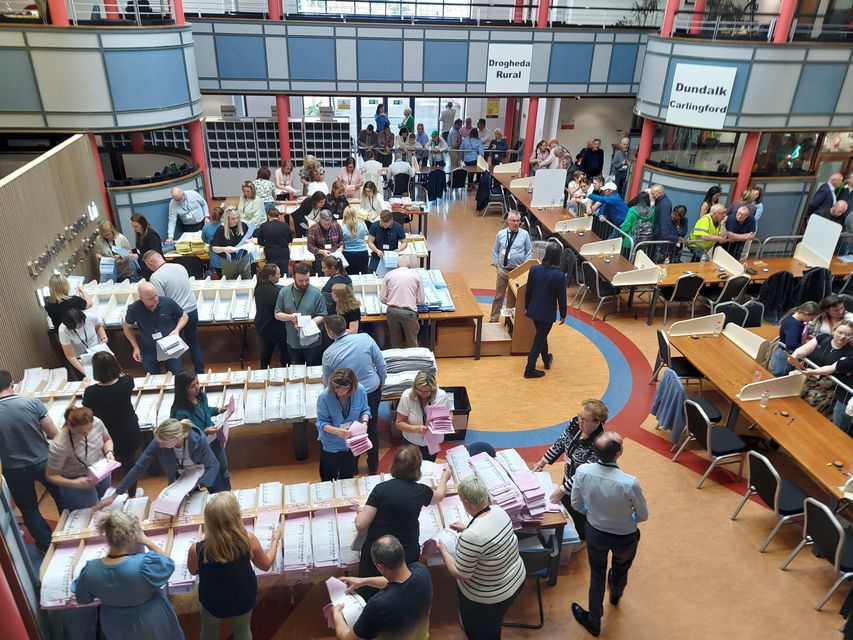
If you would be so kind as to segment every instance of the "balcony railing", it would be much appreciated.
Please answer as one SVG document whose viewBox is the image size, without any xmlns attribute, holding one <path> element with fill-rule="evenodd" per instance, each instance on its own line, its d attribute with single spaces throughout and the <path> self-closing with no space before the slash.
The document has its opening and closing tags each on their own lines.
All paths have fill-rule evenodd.
<svg viewBox="0 0 853 640">
<path fill-rule="evenodd" d="M 676 13 L 673 29 L 673 37 L 690 37 L 717 40 L 727 40 L 772 41 L 777 18 L 777 13 L 752 13 L 741 16 L 734 14 L 721 14 L 715 15 L 704 12 L 680 11 Z"/>
</svg>

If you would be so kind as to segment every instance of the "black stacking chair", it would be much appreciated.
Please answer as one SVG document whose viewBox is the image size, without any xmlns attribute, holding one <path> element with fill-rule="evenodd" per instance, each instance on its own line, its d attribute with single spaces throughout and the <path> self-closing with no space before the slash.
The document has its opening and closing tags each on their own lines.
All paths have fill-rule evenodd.
<svg viewBox="0 0 853 640">
<path fill-rule="evenodd" d="M 655 367 L 653 374 L 649 381 L 649 385 L 656 381 L 658 375 L 664 366 L 669 368 L 676 372 L 679 378 L 686 383 L 691 380 L 695 380 L 699 383 L 700 395 L 701 393 L 703 375 L 688 359 L 682 356 L 672 357 L 668 336 L 665 331 L 658 329 L 657 335 L 659 350 L 656 358 Z"/>
<path fill-rule="evenodd" d="M 741 510 L 751 496 L 756 495 L 773 511 L 778 521 L 758 550 L 763 553 L 783 524 L 788 524 L 795 518 L 803 516 L 804 512 L 804 500 L 809 496 L 797 484 L 786 478 L 781 477 L 770 461 L 763 455 L 754 451 L 749 451 L 747 469 L 748 473 L 747 482 L 747 490 L 731 516 L 731 520 L 735 520 Z"/>
<path fill-rule="evenodd" d="M 803 539 L 779 568 L 784 571 L 799 552 L 807 545 L 812 544 L 814 555 L 826 559 L 833 564 L 836 573 L 839 577 L 815 608 L 819 611 L 841 584 L 853 576 L 853 532 L 844 529 L 838 519 L 827 506 L 810 497 L 804 500 L 805 513 Z"/>
<path fill-rule="evenodd" d="M 686 428 L 684 441 L 672 459 L 675 463 L 690 441 L 695 441 L 711 455 L 711 463 L 695 487 L 700 488 L 713 469 L 719 465 L 728 464 L 739 462 L 738 477 L 741 477 L 745 455 L 747 447 L 743 440 L 727 428 L 713 425 L 697 402 L 690 400 L 685 400 L 685 406 Z"/>
<path fill-rule="evenodd" d="M 394 175 L 392 189 L 392 196 L 400 197 L 405 196 L 410 196 L 410 191 L 412 179 L 410 175 L 403 173 Z"/>
<path fill-rule="evenodd" d="M 733 277 L 726 280 L 722 288 L 716 296 L 710 292 L 700 297 L 701 302 L 708 306 L 711 314 L 717 313 L 716 309 L 717 305 L 730 301 L 736 301 L 741 295 L 749 282 L 749 276 L 745 275 Z"/>
<path fill-rule="evenodd" d="M 749 314 L 745 307 L 734 301 L 730 301 L 716 305 L 714 313 L 723 313 L 725 316 L 724 327 L 731 323 L 744 327 Z"/>
<path fill-rule="evenodd" d="M 704 279 L 699 274 L 684 274 L 678 278 L 669 298 L 662 298 L 664 305 L 663 323 L 666 325 L 669 305 L 675 303 L 690 303 L 690 318 L 693 318 L 695 314 L 695 303 L 701 289 L 704 284 Z"/>
<path fill-rule="evenodd" d="M 763 323 L 764 313 L 765 309 L 764 304 L 756 300 L 751 300 L 742 305 L 747 311 L 747 318 L 744 327 L 760 327 Z"/>
<path fill-rule="evenodd" d="M 539 620 L 538 624 L 511 622 L 503 622 L 501 626 L 516 628 L 541 629 L 544 625 L 544 613 L 541 588 L 541 580 L 550 578 L 552 573 L 558 571 L 560 550 L 556 536 L 552 536 L 549 540 L 544 543 L 542 547 L 534 548 L 520 548 L 519 552 L 524 563 L 527 578 L 535 578 L 536 590 L 539 613 Z"/>
<path fill-rule="evenodd" d="M 453 190 L 467 187 L 467 179 L 468 173 L 466 169 L 460 167 L 453 170 L 451 174 L 451 183 L 448 189 Z"/>
<path fill-rule="evenodd" d="M 620 306 L 620 288 L 613 286 L 601 277 L 596 267 L 590 261 L 584 261 L 581 266 L 583 274 L 583 279 L 585 288 L 577 307 L 582 306 L 586 294 L 589 290 L 600 300 L 593 314 L 592 320 L 595 320 L 601 307 L 605 302 L 612 301 L 616 302 L 618 313 Z"/>
</svg>

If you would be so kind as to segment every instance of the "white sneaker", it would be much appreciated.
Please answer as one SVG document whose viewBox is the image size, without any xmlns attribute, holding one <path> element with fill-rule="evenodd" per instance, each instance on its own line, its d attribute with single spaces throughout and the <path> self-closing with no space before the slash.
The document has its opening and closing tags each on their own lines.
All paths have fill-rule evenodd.
<svg viewBox="0 0 853 640">
<path fill-rule="evenodd" d="M 135 493 L 135 497 L 138 498 L 142 497 L 145 495 L 144 490 L 142 487 L 138 487 Z"/>
</svg>

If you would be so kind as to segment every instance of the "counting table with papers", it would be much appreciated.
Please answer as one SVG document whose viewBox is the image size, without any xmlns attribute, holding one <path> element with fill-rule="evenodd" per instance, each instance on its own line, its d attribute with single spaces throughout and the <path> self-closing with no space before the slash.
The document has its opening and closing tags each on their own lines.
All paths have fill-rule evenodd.
<svg viewBox="0 0 853 640">
<path fill-rule="evenodd" d="M 235 491 L 245 526 L 258 537 L 264 550 L 268 548 L 276 527 L 282 527 L 282 542 L 273 566 L 268 572 L 256 571 L 260 579 L 275 579 L 277 584 L 322 580 L 342 570 L 357 569 L 360 549 L 351 549 L 356 539 L 354 504 L 364 504 L 371 490 L 391 475 L 381 474 L 331 482 L 289 484 L 273 481 L 254 487 Z M 470 520 L 455 492 L 455 484 L 472 472 L 484 479 L 495 502 L 502 505 L 502 495 L 511 493 L 522 506 L 514 511 L 513 522 L 518 530 L 527 517 L 526 528 L 554 530 L 558 540 L 562 541 L 562 530 L 566 523 L 563 513 L 539 510 L 540 497 L 532 498 L 532 494 L 550 495 L 552 488 L 550 475 L 544 472 L 532 473 L 513 449 L 484 465 L 480 457 L 466 458 L 467 450 L 462 446 L 449 450 L 447 459 L 453 479 L 448 483 L 448 495 L 438 504 L 422 508 L 419 520 L 422 553 L 429 565 L 443 565 L 436 542 L 441 539 L 452 550 L 458 535 L 447 527 L 455 521 L 466 523 Z M 78 607 L 70 586 L 87 561 L 101 557 L 106 551 L 106 545 L 96 528 L 100 513 L 89 508 L 63 513 L 53 535 L 53 541 L 42 565 L 41 606 L 46 609 Z M 196 578 L 187 571 L 187 554 L 191 545 L 200 538 L 207 492 L 194 492 L 184 497 L 171 516 L 153 508 L 167 491 L 168 486 L 152 505 L 148 497 L 117 499 L 109 508 L 137 514 L 144 530 L 175 562 L 175 570 L 166 589 L 171 596 L 195 590 Z M 434 488 L 445 466 L 423 461 L 421 482 Z M 524 481 L 514 484 L 525 472 L 534 478 L 535 488 Z"/>
</svg>

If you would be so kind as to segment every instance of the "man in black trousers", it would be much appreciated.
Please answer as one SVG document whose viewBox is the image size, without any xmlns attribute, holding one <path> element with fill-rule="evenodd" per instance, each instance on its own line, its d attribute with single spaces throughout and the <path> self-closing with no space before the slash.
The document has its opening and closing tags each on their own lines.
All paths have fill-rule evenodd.
<svg viewBox="0 0 853 640">
<path fill-rule="evenodd" d="M 623 450 L 621 434 L 607 430 L 594 442 L 599 462 L 580 465 L 576 473 L 572 490 L 572 505 L 574 509 L 587 515 L 586 532 L 587 549 L 590 566 L 589 612 L 576 603 L 572 603 L 572 612 L 577 622 L 596 638 L 600 633 L 606 574 L 610 589 L 610 604 L 617 605 L 627 584 L 627 575 L 636 554 L 640 534 L 637 524 L 648 519 L 648 508 L 640 484 L 636 478 L 621 471 L 616 463 Z M 608 557 L 612 553 L 611 568 L 607 571 Z"/>
</svg>

